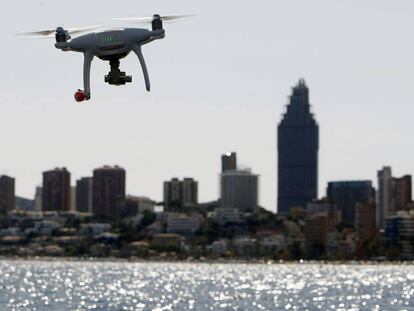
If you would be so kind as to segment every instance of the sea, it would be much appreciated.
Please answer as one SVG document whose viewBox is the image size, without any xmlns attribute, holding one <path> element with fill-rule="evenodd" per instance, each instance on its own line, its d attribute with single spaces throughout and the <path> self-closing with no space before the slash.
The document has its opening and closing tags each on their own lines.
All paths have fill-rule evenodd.
<svg viewBox="0 0 414 311">
<path fill-rule="evenodd" d="M 171 263 L 107 261 L 0 260 L 0 310 L 35 310 L 39 311 L 90 310 L 114 311 L 123 310 L 194 310 L 198 311 L 211 310 L 414 310 L 414 265 L 370 264 L 332 264 L 310 263 L 283 264 L 223 263 Z"/>
</svg>

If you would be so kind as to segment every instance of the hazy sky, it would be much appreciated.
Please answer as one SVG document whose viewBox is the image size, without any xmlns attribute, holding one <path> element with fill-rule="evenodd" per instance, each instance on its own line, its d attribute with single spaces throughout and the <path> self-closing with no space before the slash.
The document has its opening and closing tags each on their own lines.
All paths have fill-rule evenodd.
<svg viewBox="0 0 414 311">
<path fill-rule="evenodd" d="M 129 194 L 146 195 L 158 200 L 162 199 L 162 182 L 173 177 L 195 177 L 199 182 L 200 201 L 217 199 L 221 154 L 227 151 L 237 151 L 239 162 L 249 166 L 260 176 L 260 204 L 275 211 L 276 193 L 276 129 L 292 87 L 303 76 L 310 88 L 311 103 L 320 127 L 319 194 L 324 195 L 327 180 L 375 179 L 377 169 L 384 165 L 392 165 L 395 176 L 414 172 L 413 122 L 414 104 L 414 2 L 410 0 L 348 0 L 196 1 L 192 0 L 158 1 L 97 1 L 15 0 L 3 5 L 0 15 L 1 54 L 0 135 L 0 173 L 17 177 L 17 195 L 33 197 L 35 185 L 41 184 L 41 171 L 64 165 L 72 172 L 72 184 L 78 177 L 91 175 L 93 169 L 104 164 L 118 164 L 127 170 L 127 190 Z M 146 93 L 141 70 L 136 56 L 132 54 L 121 62 L 121 69 L 133 76 L 133 83 L 122 87 L 110 86 L 103 81 L 109 69 L 109 63 L 95 59 L 92 65 L 92 101 L 80 104 L 74 103 L 73 92 L 82 86 L 82 54 L 55 50 L 53 40 L 22 40 L 13 36 L 17 32 L 61 26 L 69 27 L 108 23 L 112 17 L 148 16 L 154 13 L 166 14 L 199 13 L 197 17 L 166 26 L 166 38 L 147 45 L 143 48 L 152 83 L 152 93 Z"/>
</svg>

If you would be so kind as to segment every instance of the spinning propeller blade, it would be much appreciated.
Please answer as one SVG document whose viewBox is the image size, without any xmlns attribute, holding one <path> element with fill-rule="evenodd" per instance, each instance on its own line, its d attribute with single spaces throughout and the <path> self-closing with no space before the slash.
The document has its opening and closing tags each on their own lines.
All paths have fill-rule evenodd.
<svg viewBox="0 0 414 311">
<path fill-rule="evenodd" d="M 33 36 L 32 38 L 36 39 L 43 38 L 53 38 L 57 30 L 57 29 L 49 29 L 45 30 L 35 31 L 29 32 L 25 32 L 16 34 L 16 35 L 21 36 L 29 36 L 29 37 Z M 82 27 L 75 28 L 63 29 L 68 32 L 69 35 L 71 35 L 79 33 L 84 32 L 102 27 L 102 25 L 96 25 L 92 26 Z"/>
<path fill-rule="evenodd" d="M 155 15 L 151 17 L 142 17 L 134 18 L 136 17 L 126 18 L 113 18 L 113 20 L 124 21 L 128 21 L 136 23 L 149 23 L 153 21 L 153 20 L 158 17 Z M 180 19 L 196 16 L 198 14 L 185 14 L 183 15 L 171 15 L 159 16 L 160 19 L 164 22 L 171 22 Z"/>
</svg>

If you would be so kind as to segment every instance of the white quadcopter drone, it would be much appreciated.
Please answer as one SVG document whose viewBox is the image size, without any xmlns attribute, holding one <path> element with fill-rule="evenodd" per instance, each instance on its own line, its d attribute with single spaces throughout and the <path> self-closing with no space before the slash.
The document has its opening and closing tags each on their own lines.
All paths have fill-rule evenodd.
<svg viewBox="0 0 414 311">
<path fill-rule="evenodd" d="M 56 40 L 55 47 L 63 51 L 72 51 L 84 53 L 83 82 L 85 90 L 78 90 L 74 95 L 76 101 L 79 102 L 91 99 L 90 82 L 90 76 L 91 62 L 95 56 L 102 60 L 110 62 L 110 72 L 105 77 L 105 82 L 111 85 L 123 85 L 132 81 L 132 77 L 127 75 L 119 69 L 120 59 L 124 58 L 132 51 L 137 55 L 141 65 L 144 76 L 147 91 L 150 91 L 150 82 L 148 73 L 144 58 L 141 50 L 141 46 L 157 39 L 161 39 L 165 37 L 165 31 L 163 28 L 163 21 L 170 21 L 195 15 L 177 15 L 161 16 L 156 13 L 153 17 L 139 18 L 117 18 L 116 20 L 144 23 L 150 22 L 152 26 L 152 30 L 137 28 L 122 28 L 84 34 L 78 37 L 71 39 L 71 35 L 90 31 L 101 27 L 97 26 L 70 29 L 66 29 L 59 27 L 53 30 L 46 30 L 22 33 L 19 35 L 46 37 L 55 37 Z"/>
</svg>

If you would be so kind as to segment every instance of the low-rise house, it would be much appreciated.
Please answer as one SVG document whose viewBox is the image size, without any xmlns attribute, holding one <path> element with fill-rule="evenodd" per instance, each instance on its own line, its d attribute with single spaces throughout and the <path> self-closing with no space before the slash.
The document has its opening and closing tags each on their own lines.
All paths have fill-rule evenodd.
<svg viewBox="0 0 414 311">
<path fill-rule="evenodd" d="M 133 256 L 140 256 L 145 255 L 148 253 L 149 247 L 149 243 L 146 241 L 134 241 L 136 242 L 132 242 L 128 245 L 130 253 Z"/>
<path fill-rule="evenodd" d="M 162 234 L 158 234 L 154 235 L 152 239 L 150 244 L 151 248 L 160 250 L 175 251 L 179 251 L 185 248 L 185 239 L 182 235 L 171 233 L 160 233 Z"/>
<path fill-rule="evenodd" d="M 120 235 L 118 234 L 107 232 L 105 232 L 100 235 L 95 237 L 95 240 L 102 243 L 109 244 L 118 242 L 120 238 Z"/>
<path fill-rule="evenodd" d="M 63 256 L 64 254 L 64 249 L 60 247 L 57 245 L 47 245 L 46 247 L 45 245 L 44 251 L 45 255 L 50 256 Z"/>
<path fill-rule="evenodd" d="M 267 254 L 276 253 L 287 248 L 288 246 L 288 242 L 285 236 L 281 235 L 272 235 L 265 237 L 259 242 L 262 253 Z"/>
<path fill-rule="evenodd" d="M 226 225 L 237 225 L 242 223 L 242 215 L 239 210 L 240 209 L 233 208 L 229 208 L 219 207 L 221 208 L 216 208 L 212 216 L 214 221 L 218 223 L 223 226 Z"/>
<path fill-rule="evenodd" d="M 66 246 L 73 245 L 77 243 L 81 240 L 81 237 L 75 236 L 59 236 L 61 237 L 56 237 L 54 240 L 54 242 L 61 246 Z"/>
<path fill-rule="evenodd" d="M 164 223 L 168 223 L 167 222 L 170 217 L 179 217 L 181 214 L 177 212 L 165 212 L 165 211 L 156 214 L 156 220 Z"/>
<path fill-rule="evenodd" d="M 301 227 L 296 223 L 292 221 L 285 220 L 283 223 L 283 227 L 285 235 L 290 238 L 297 239 L 297 238 L 301 238 L 303 234 L 302 235 Z"/>
<path fill-rule="evenodd" d="M 239 238 L 235 238 L 232 242 L 232 246 L 237 255 L 243 257 L 251 257 L 257 254 L 258 247 L 258 243 L 256 239 L 255 238 L 245 237 L 237 237 Z"/>
<path fill-rule="evenodd" d="M 199 230 L 201 225 L 201 223 L 200 216 L 192 216 L 181 215 L 177 216 L 172 216 L 168 218 L 167 223 L 167 232 L 169 233 L 192 234 Z"/>
<path fill-rule="evenodd" d="M 160 221 L 155 221 L 150 225 L 144 228 L 142 232 L 144 235 L 148 236 L 152 236 L 164 232 L 164 224 Z"/>
<path fill-rule="evenodd" d="M 0 237 L 11 236 L 19 236 L 23 235 L 23 233 L 19 227 L 8 227 L 10 228 L 1 229 L 0 232 Z"/>
<path fill-rule="evenodd" d="M 36 222 L 34 227 L 36 234 L 41 235 L 47 236 L 51 236 L 55 231 L 61 228 L 61 225 L 58 223 L 57 222 L 44 220 L 45 221 L 37 222 Z"/>
<path fill-rule="evenodd" d="M 340 253 L 347 259 L 353 258 L 354 253 L 355 254 L 357 247 L 357 243 L 358 241 L 356 232 L 351 228 L 345 228 L 340 235 L 339 248 Z"/>
<path fill-rule="evenodd" d="M 1 238 L 0 237 L 0 241 L 2 244 L 11 245 L 16 245 L 22 243 L 24 240 L 24 238 L 20 236 L 5 236 Z"/>
<path fill-rule="evenodd" d="M 141 225 L 143 220 L 144 216 L 143 214 L 139 214 L 133 217 L 124 218 L 122 221 L 124 224 L 133 227 L 137 227 Z"/>
<path fill-rule="evenodd" d="M 228 251 L 228 241 L 224 239 L 220 240 L 218 240 L 213 242 L 212 244 L 207 247 L 207 250 L 216 255 L 222 256 L 226 254 Z"/>
<path fill-rule="evenodd" d="M 111 225 L 106 223 L 87 223 L 85 224 L 81 224 L 81 227 L 79 233 L 81 235 L 91 236 L 96 237 L 102 235 L 102 234 L 110 231 L 111 229 Z"/>
<path fill-rule="evenodd" d="M 140 213 L 142 214 L 143 213 L 147 211 L 150 212 L 154 213 L 155 212 L 155 208 L 156 202 L 150 199 L 150 198 L 139 196 L 140 197 L 128 195 L 130 196 L 127 196 L 123 211 L 124 216 L 134 216 Z"/>
</svg>

